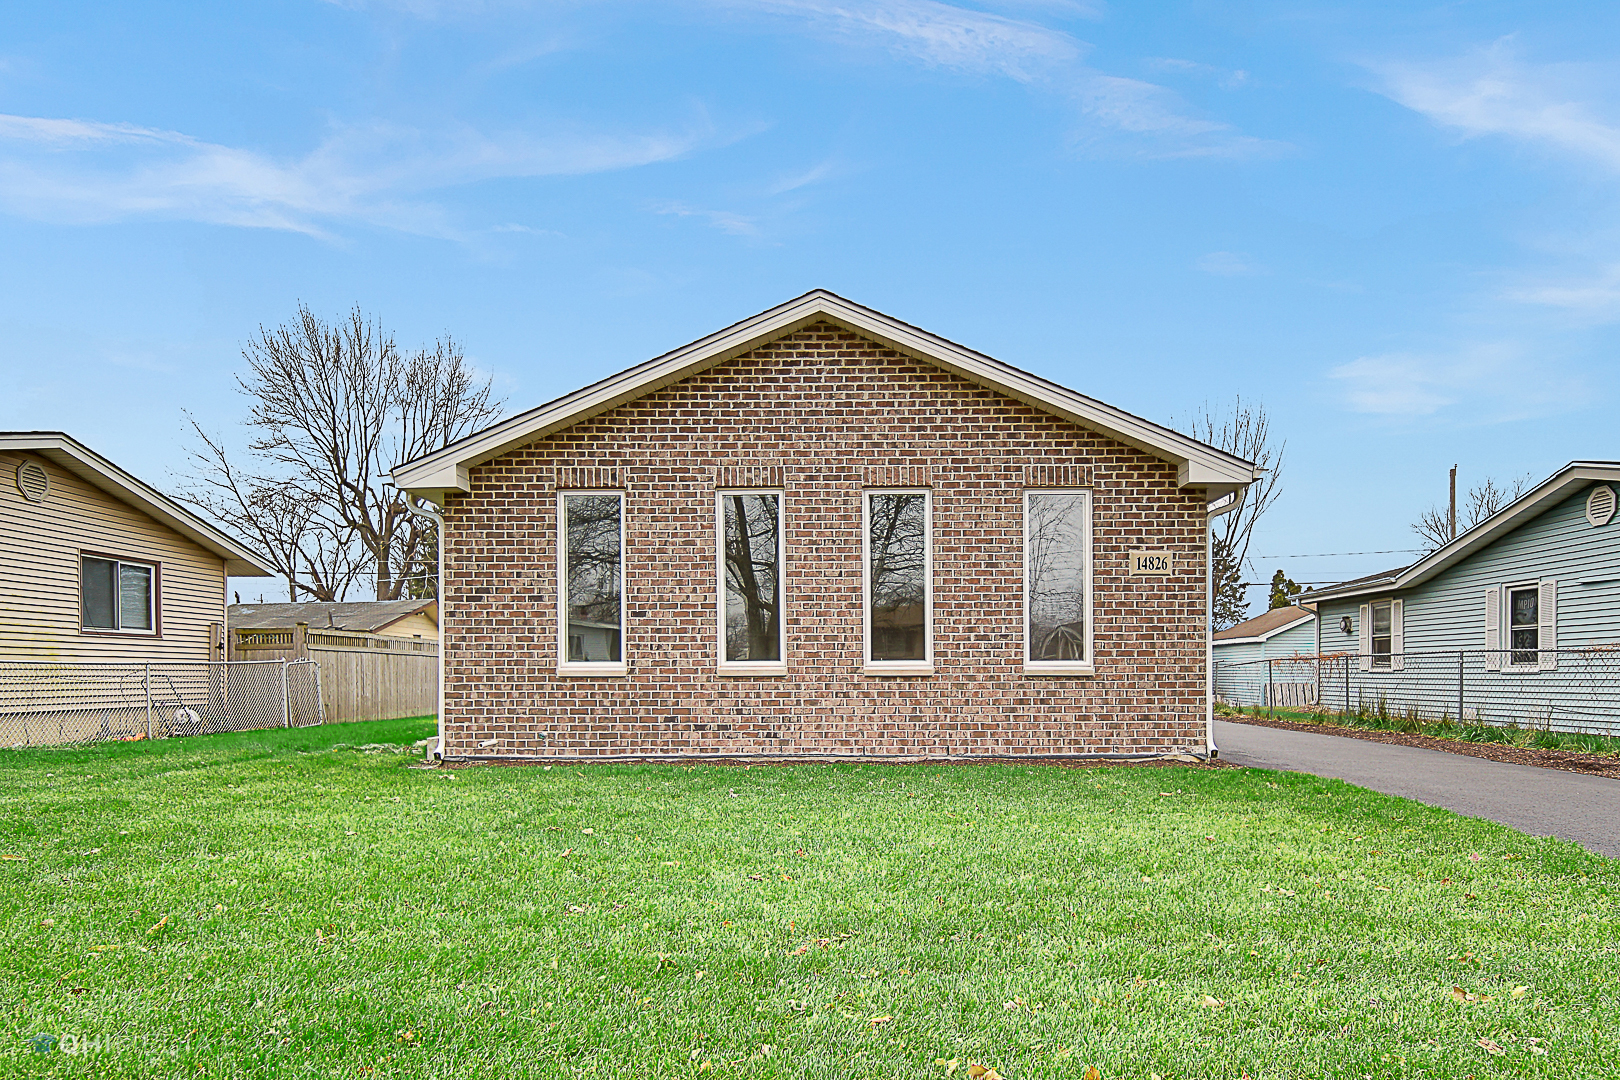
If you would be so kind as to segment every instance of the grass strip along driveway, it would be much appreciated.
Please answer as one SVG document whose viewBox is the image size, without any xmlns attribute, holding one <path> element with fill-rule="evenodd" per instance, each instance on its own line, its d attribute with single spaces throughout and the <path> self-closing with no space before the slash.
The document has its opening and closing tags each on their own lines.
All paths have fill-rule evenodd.
<svg viewBox="0 0 1620 1080">
<path fill-rule="evenodd" d="M 1317 778 L 1236 769 L 812 766 L 769 768 L 622 766 L 424 770 L 382 744 L 408 744 L 431 729 L 415 720 L 0 755 L 0 894 L 5 1012 L 0 1060 L 9 1075 L 961 1077 L 978 1064 L 1007 1077 L 1211 1077 L 1606 1076 L 1620 1057 L 1618 866 L 1578 848 Z"/>
</svg>

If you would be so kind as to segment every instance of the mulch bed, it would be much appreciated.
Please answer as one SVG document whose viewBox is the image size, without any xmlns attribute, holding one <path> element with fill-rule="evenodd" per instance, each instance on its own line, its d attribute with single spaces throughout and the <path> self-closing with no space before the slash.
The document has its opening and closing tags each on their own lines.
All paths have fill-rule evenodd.
<svg viewBox="0 0 1620 1080">
<path fill-rule="evenodd" d="M 1560 750 L 1517 747 L 1493 743 L 1479 743 L 1414 734 L 1370 730 L 1341 726 L 1229 715 L 1218 717 L 1225 721 L 1318 734 L 1332 735 L 1382 743 L 1425 748 L 1502 762 L 1563 770 L 1620 779 L 1620 756 L 1593 754 Z"/>
</svg>

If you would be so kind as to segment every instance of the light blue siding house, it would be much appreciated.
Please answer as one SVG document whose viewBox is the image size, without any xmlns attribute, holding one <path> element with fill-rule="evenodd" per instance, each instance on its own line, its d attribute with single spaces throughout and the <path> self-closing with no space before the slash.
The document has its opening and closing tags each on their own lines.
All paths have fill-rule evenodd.
<svg viewBox="0 0 1620 1080">
<path fill-rule="evenodd" d="M 1315 614 L 1309 609 L 1291 605 L 1273 609 L 1213 635 L 1211 641 L 1215 690 L 1218 700 L 1231 705 L 1313 706 L 1317 698 L 1314 668 L 1302 677 L 1299 663 L 1283 663 L 1281 683 L 1275 676 L 1278 666 L 1265 661 L 1291 661 L 1303 657 L 1313 657 L 1316 652 Z"/>
<path fill-rule="evenodd" d="M 1315 615 L 1311 610 L 1295 606 L 1270 609 L 1261 615 L 1214 634 L 1211 639 L 1215 663 L 1236 664 L 1267 659 L 1316 654 Z"/>
<path fill-rule="evenodd" d="M 1620 487 L 1620 462 L 1573 462 L 1510 505 L 1412 565 L 1305 594 L 1317 608 L 1317 654 L 1344 655 L 1339 675 L 1328 661 L 1318 662 L 1323 705 L 1353 708 L 1375 698 L 1400 711 L 1581 730 L 1620 730 L 1620 520 L 1616 520 L 1616 492 Z"/>
</svg>

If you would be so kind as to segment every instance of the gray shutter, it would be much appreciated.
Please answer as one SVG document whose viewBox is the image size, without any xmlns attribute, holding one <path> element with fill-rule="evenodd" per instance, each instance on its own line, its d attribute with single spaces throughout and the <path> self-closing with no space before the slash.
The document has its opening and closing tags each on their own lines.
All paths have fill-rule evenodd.
<svg viewBox="0 0 1620 1080">
<path fill-rule="evenodd" d="M 1393 670 L 1404 670 L 1404 639 L 1403 616 L 1403 599 L 1393 599 L 1391 606 L 1391 638 L 1392 666 Z"/>
<path fill-rule="evenodd" d="M 1500 670 L 1502 666 L 1501 640 L 1502 590 L 1500 586 L 1492 586 L 1485 589 L 1485 665 L 1486 670 Z"/>
<path fill-rule="evenodd" d="M 1538 666 L 1540 670 L 1551 670 L 1557 668 L 1557 653 L 1551 650 L 1557 650 L 1557 580 L 1550 579 L 1539 582 L 1538 611 L 1539 615 L 1538 638 L 1539 653 Z"/>
<path fill-rule="evenodd" d="M 1359 638 L 1358 642 L 1359 660 L 1359 671 L 1371 671 L 1371 621 L 1369 604 L 1361 604 L 1359 608 Z"/>
</svg>

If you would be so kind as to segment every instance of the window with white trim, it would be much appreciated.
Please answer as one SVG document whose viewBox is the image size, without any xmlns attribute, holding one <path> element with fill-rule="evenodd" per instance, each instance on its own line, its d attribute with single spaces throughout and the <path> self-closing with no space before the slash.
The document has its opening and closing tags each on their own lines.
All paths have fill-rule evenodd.
<svg viewBox="0 0 1620 1080">
<path fill-rule="evenodd" d="M 778 491 L 751 490 L 717 492 L 717 524 L 720 586 L 718 620 L 720 671 L 738 673 L 779 673 L 785 670 L 782 636 L 783 614 L 782 543 L 783 495 Z"/>
<path fill-rule="evenodd" d="M 864 639 L 866 668 L 871 671 L 902 673 L 932 669 L 931 496 L 929 490 L 866 490 L 863 500 L 865 590 Z"/>
<path fill-rule="evenodd" d="M 156 567 L 152 564 L 128 561 L 109 557 L 85 555 L 81 557 L 81 625 L 84 629 L 155 634 L 157 625 Z"/>
<path fill-rule="evenodd" d="M 625 671 L 623 631 L 626 622 L 623 562 L 624 540 L 624 498 L 622 492 L 586 492 L 566 491 L 559 494 L 559 670 L 606 675 Z"/>
<path fill-rule="evenodd" d="M 1539 666 L 1541 612 L 1540 607 L 1540 587 L 1538 582 L 1523 586 L 1509 587 L 1505 590 L 1509 654 L 1507 663 L 1511 666 Z"/>
<path fill-rule="evenodd" d="M 1370 642 L 1371 664 L 1374 668 L 1391 668 L 1393 648 L 1393 601 L 1373 602 L 1370 607 Z"/>
<path fill-rule="evenodd" d="M 1059 673 L 1092 670 L 1091 577 L 1091 492 L 1074 490 L 1030 490 L 1025 492 L 1025 609 L 1024 662 L 1026 671 Z"/>
</svg>

